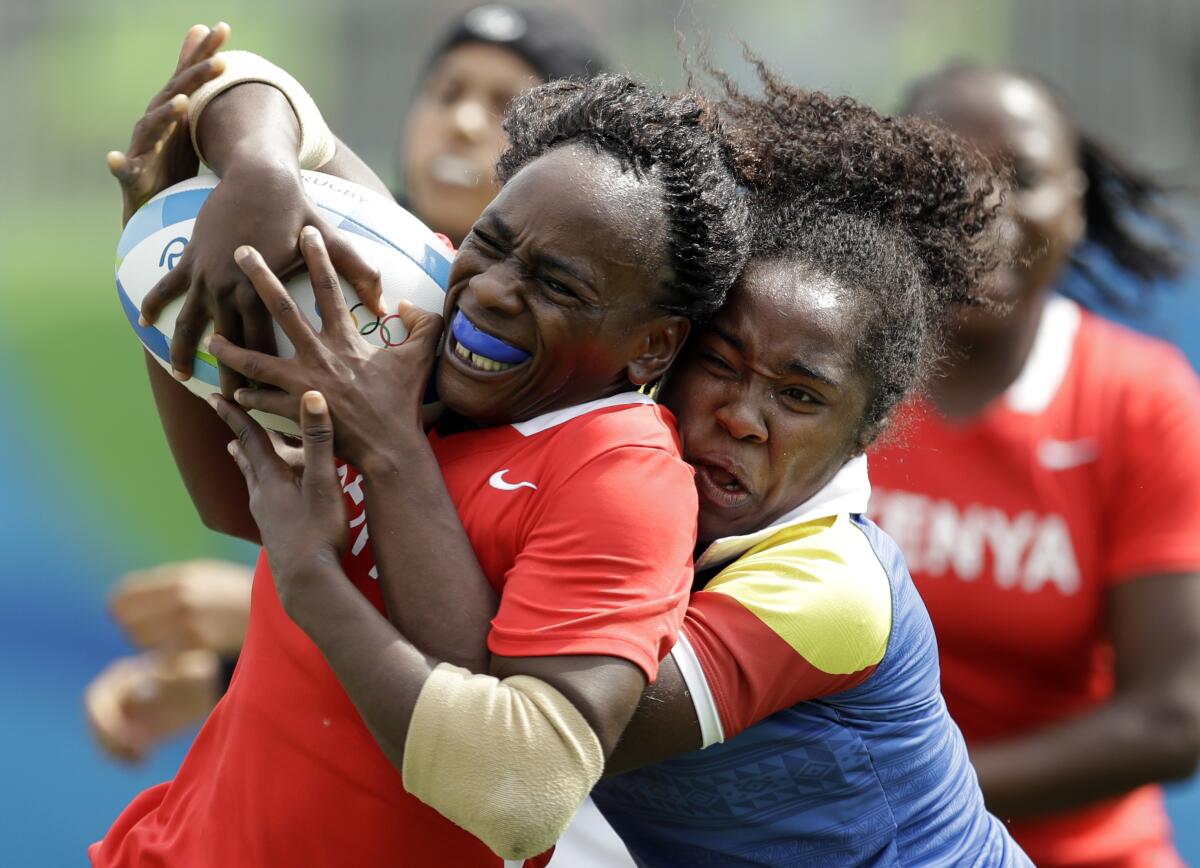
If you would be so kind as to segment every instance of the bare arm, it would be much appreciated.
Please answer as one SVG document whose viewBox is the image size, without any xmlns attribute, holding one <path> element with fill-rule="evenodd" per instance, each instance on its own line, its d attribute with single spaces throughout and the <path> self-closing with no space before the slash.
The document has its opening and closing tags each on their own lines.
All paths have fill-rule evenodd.
<svg viewBox="0 0 1200 868">
<path fill-rule="evenodd" d="M 437 658 L 476 672 L 488 672 L 487 634 L 499 601 L 481 567 L 448 492 L 428 440 L 417 426 L 408 426 L 407 442 L 395 442 L 364 467 L 366 500 L 371 523 L 372 547 L 379 570 L 381 585 L 390 621 L 419 648 Z"/>
<path fill-rule="evenodd" d="M 374 608 L 345 577 L 339 566 L 330 562 L 303 579 L 311 591 L 303 599 L 294 597 L 288 613 L 318 646 L 386 756 L 398 770 L 402 769 L 407 735 L 416 701 L 431 672 L 441 661 L 422 652 Z M 492 674 L 501 679 L 521 673 L 542 679 L 562 693 L 589 723 L 607 756 L 611 754 L 646 682 L 644 676 L 634 665 L 618 658 L 585 656 L 535 658 L 492 658 Z"/>
<path fill-rule="evenodd" d="M 262 230 L 250 224 L 255 217 L 240 206 L 247 201 L 261 202 L 278 209 L 279 225 L 269 229 L 281 246 L 295 248 L 296 233 L 287 226 L 289 210 L 299 212 L 293 221 L 301 225 L 310 216 L 299 178 L 297 121 L 288 101 L 277 89 L 261 84 L 240 85 L 215 98 L 201 117 L 197 136 L 210 164 L 229 181 L 212 194 L 215 209 L 206 204 L 207 220 L 199 224 L 188 249 L 194 254 L 180 275 L 192 269 L 207 274 L 215 289 L 224 273 L 227 305 L 216 313 L 218 328 L 257 346 L 274 345 L 271 320 L 239 273 L 233 284 L 227 272 L 234 271 L 232 250 L 240 238 L 261 235 Z M 202 521 L 216 531 L 259 542 L 259 534 L 248 507 L 244 482 L 224 448 L 229 432 L 208 407 L 148 358 L 150 383 L 172 453 Z M 361 161 L 339 143 L 339 151 L 326 170 L 378 189 L 383 186 Z M 183 324 L 194 345 L 203 321 L 195 318 Z M 191 369 L 189 356 L 175 360 L 176 369 Z M 181 341 L 175 340 L 176 356 L 181 356 Z"/>
<path fill-rule="evenodd" d="M 274 451 L 264 430 L 234 403 L 214 397 L 214 406 L 238 438 L 233 453 L 251 491 L 251 501 L 268 551 L 281 602 L 291 618 L 317 645 L 387 756 L 399 770 L 403 766 L 405 743 L 417 698 L 434 668 L 442 661 L 422 652 L 372 605 L 344 575 L 338 552 L 346 543 L 347 530 L 341 492 L 333 467 L 333 427 L 323 398 L 316 409 L 310 406 L 309 392 L 302 403 L 301 428 L 304 433 L 305 473 L 300 483 Z M 566 697 L 592 728 L 606 757 L 611 753 L 645 686 L 645 677 L 635 664 L 614 657 L 580 656 L 492 658 L 492 673 L 500 679 L 522 673 L 545 681 Z"/>
<path fill-rule="evenodd" d="M 225 448 L 229 435 L 228 429 L 205 403 L 172 378 L 147 350 L 146 365 L 152 391 L 166 437 L 181 476 L 202 521 L 212 530 L 257 543 L 261 542 L 259 531 L 249 508 L 245 480 Z"/>
<path fill-rule="evenodd" d="M 140 312 L 147 323 L 153 323 L 170 301 L 185 295 L 171 342 L 171 364 L 180 380 L 190 379 L 196 347 L 209 321 L 218 333 L 235 343 L 273 354 L 274 330 L 270 317 L 232 259 L 233 250 L 246 243 L 257 248 L 276 272 L 291 276 L 303 267 L 298 245 L 300 228 L 311 224 L 324 236 L 332 259 L 369 309 L 382 316 L 381 286 L 377 270 L 361 258 L 349 241 L 330 225 L 306 195 L 300 173 L 301 129 L 291 102 L 280 90 L 259 82 L 242 82 L 217 95 L 195 119 L 195 138 L 207 162 L 222 179 L 199 211 L 191 239 L 177 263 L 144 298 Z M 378 190 L 383 186 L 365 166 L 341 145 L 326 168 Z M 221 390 L 228 395 L 245 382 L 236 373 L 221 365 Z"/>
<path fill-rule="evenodd" d="M 1183 778 L 1194 772 L 1200 759 L 1200 573 L 1156 576 L 1125 582 L 1110 591 L 1108 602 L 1110 629 L 1116 654 L 1117 688 L 1112 700 L 1096 710 L 1014 740 L 975 748 L 971 753 L 989 809 L 1004 819 L 1065 811 L 1125 793 L 1144 784 Z"/>
<path fill-rule="evenodd" d="M 616 748 L 606 763 L 605 776 L 616 775 L 682 755 L 701 748 L 703 744 L 701 730 L 694 703 L 674 657 L 669 655 L 661 662 L 657 680 L 645 689 L 635 711 Z"/>
<path fill-rule="evenodd" d="M 259 543 L 259 533 L 249 508 L 244 480 L 225 448 L 229 430 L 202 400 L 197 398 L 171 376 L 147 353 L 147 371 L 162 425 L 178 469 L 202 521 L 213 530 Z M 285 174 L 289 150 L 295 163 L 296 136 L 294 116 L 285 98 L 272 88 L 248 86 L 234 89 L 215 100 L 203 117 L 214 156 L 224 168 L 236 162 L 236 145 L 243 130 L 253 135 L 243 151 L 253 160 L 276 164 L 270 171 Z M 260 128 L 249 121 L 255 110 L 267 121 Z"/>
<path fill-rule="evenodd" d="M 236 85 L 213 99 L 200 117 L 196 132 L 197 141 L 206 161 L 215 173 L 223 177 L 229 171 L 261 167 L 285 170 L 290 179 L 298 176 L 299 127 L 295 113 L 284 94 L 270 85 L 253 82 Z M 358 183 L 390 198 L 390 191 L 369 166 L 339 139 L 335 155 L 320 168 L 321 172 Z"/>
<path fill-rule="evenodd" d="M 283 286 L 257 253 L 249 251 L 240 264 L 297 350 L 292 359 L 282 360 L 238 347 L 214 337 L 210 348 L 219 360 L 253 379 L 280 387 L 280 391 L 240 390 L 235 395 L 243 407 L 294 415 L 298 396 L 311 388 L 326 394 L 338 425 L 338 454 L 362 472 L 372 548 L 387 609 L 392 622 L 416 647 L 436 658 L 479 673 L 488 671 L 487 633 L 498 601 L 464 530 L 425 433 L 420 409 L 441 334 L 441 318 L 409 307 L 398 312 L 408 334 L 402 344 L 381 351 L 368 345 L 352 327 L 334 267 L 317 232 L 304 233 L 301 247 L 323 318 L 319 334 L 296 312 Z"/>
</svg>

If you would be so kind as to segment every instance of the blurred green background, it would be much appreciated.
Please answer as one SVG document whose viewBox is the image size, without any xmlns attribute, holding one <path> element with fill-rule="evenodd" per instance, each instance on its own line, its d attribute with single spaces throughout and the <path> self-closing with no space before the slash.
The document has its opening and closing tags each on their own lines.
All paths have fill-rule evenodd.
<svg viewBox="0 0 1200 868">
<path fill-rule="evenodd" d="M 0 213 L 0 376 L 6 405 L 0 416 L 2 574 L 0 615 L 3 763 L 8 783 L 0 797 L 6 865 L 82 865 L 84 844 L 97 838 L 137 789 L 170 776 L 187 742 L 174 744 L 141 769 L 118 769 L 90 746 L 78 697 L 90 677 L 125 647 L 104 615 L 104 593 L 125 569 L 206 554 L 249 559 L 250 550 L 206 532 L 194 517 L 158 428 L 144 380 L 141 351 L 117 305 L 112 280 L 113 253 L 119 232 L 119 197 L 102 161 L 105 151 L 126 146 L 131 125 L 172 69 L 183 32 L 194 22 L 233 24 L 232 47 L 253 49 L 279 62 L 308 85 L 332 126 L 388 179 L 393 179 L 394 142 L 429 41 L 462 2 L 354 0 L 333 4 L 271 0 L 161 3 L 6 0 L 0 8 L 0 142 L 4 171 Z M 1186 184 L 1200 180 L 1200 5 L 1193 0 L 894 0 L 697 2 L 682 11 L 676 0 L 613 0 L 571 4 L 610 44 L 618 67 L 667 86 L 683 82 L 675 30 L 695 41 L 708 37 L 717 63 L 743 77 L 739 37 L 795 82 L 855 95 L 885 109 L 895 105 L 907 81 L 955 57 L 1012 62 L 1048 76 L 1068 92 L 1085 124 L 1135 159 Z M 1138 313 L 1136 324 L 1181 342 L 1195 360 L 1200 357 L 1200 307 L 1194 274 L 1157 309 Z M 1199 797 L 1187 788 L 1172 795 L 1185 852 L 1200 863 Z M 1200 222 L 1193 202 L 1180 205 L 1194 233 Z"/>
</svg>

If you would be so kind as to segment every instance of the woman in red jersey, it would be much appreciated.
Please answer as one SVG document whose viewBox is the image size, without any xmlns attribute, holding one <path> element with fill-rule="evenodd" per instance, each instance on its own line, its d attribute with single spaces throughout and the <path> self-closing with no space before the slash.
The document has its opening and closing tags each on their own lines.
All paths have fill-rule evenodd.
<svg viewBox="0 0 1200 868">
<path fill-rule="evenodd" d="M 419 409 L 442 326 L 435 316 L 400 310 L 410 333 L 403 346 L 353 363 L 420 366 L 377 376 L 364 368 L 344 381 L 380 389 L 361 403 L 355 419 L 399 419 L 413 436 L 416 450 L 348 421 L 338 443 L 356 469 L 343 468 L 341 490 L 376 523 L 367 558 L 365 513 L 355 511 L 356 541 L 340 579 L 335 586 L 368 627 L 339 634 L 371 661 L 425 666 L 438 655 L 486 669 L 479 643 L 467 653 L 443 620 L 424 619 L 408 628 L 409 604 L 423 589 L 392 595 L 391 575 L 429 581 L 425 561 L 465 578 L 443 538 L 432 551 L 424 531 L 437 524 L 456 531 L 470 571 L 490 570 L 511 619 L 517 674 L 484 681 L 543 692 L 561 673 L 570 684 L 535 711 L 504 718 L 518 726 L 488 726 L 487 712 L 457 714 L 451 727 L 412 727 L 435 740 L 483 721 L 464 743 L 488 759 L 469 765 L 473 788 L 463 791 L 451 777 L 405 770 L 403 783 L 385 752 L 396 736 L 395 764 L 402 764 L 405 732 L 365 727 L 363 700 L 417 702 L 389 677 L 386 691 L 356 682 L 353 697 L 338 686 L 339 650 L 318 648 L 297 625 L 308 621 L 293 605 L 308 594 L 278 596 L 270 573 L 319 567 L 292 545 L 260 559 L 247 642 L 230 690 L 206 723 L 174 780 L 137 797 L 91 852 L 94 865 L 175 864 L 500 864 L 485 845 L 416 799 L 413 788 L 424 778 L 448 800 L 492 809 L 472 831 L 506 854 L 539 855 L 558 835 L 536 800 L 548 796 L 571 808 L 564 770 L 577 766 L 582 799 L 672 640 L 686 600 L 696 509 L 695 491 L 667 412 L 631 388 L 658 380 L 685 337 L 693 303 L 715 309 L 740 269 L 745 208 L 717 143 L 701 126 L 702 108 L 692 97 L 662 95 L 623 77 L 610 75 L 540 89 L 540 111 L 507 128 L 514 142 L 498 172 L 505 184 L 456 258 L 448 282 L 446 351 L 437 372 L 438 396 L 450 413 L 431 440 L 419 426 Z M 267 208 L 278 248 L 296 247 L 300 227 L 278 220 L 277 197 L 310 211 L 301 184 L 302 125 L 287 96 L 256 77 L 233 77 L 195 123 L 197 141 L 228 197 L 205 202 L 187 250 L 201 263 L 205 237 L 218 267 L 224 264 L 231 225 L 221 208 L 255 226 L 254 208 Z M 149 372 L 162 421 L 197 509 L 211 528 L 258 537 L 241 474 L 222 448 L 224 424 L 155 365 Z M 505 746 L 487 746 L 477 736 L 515 737 L 547 758 L 556 748 L 570 752 L 545 788 L 535 778 L 526 794 L 511 787 L 528 763 Z M 264 381 L 281 358 L 252 364 L 222 328 L 209 345 L 215 356 Z M 339 144 L 321 169 L 353 172 L 356 159 Z M 344 621 L 322 602 L 310 609 L 317 631 Z M 493 767 L 504 797 L 484 798 L 477 784 Z M 543 723 L 568 739 L 521 736 L 520 726 Z M 381 613 L 386 608 L 414 639 L 407 651 Z M 562 608 L 547 612 L 542 579 L 554 583 Z M 336 388 L 324 390 L 338 419 L 349 419 Z M 333 229 L 326 244 L 306 233 L 304 246 L 332 250 L 340 240 Z M 241 267 L 267 268 L 261 253 L 246 247 Z M 404 458 L 387 468 L 371 454 L 395 448 Z M 504 666 L 504 651 L 491 641 L 490 670 Z M 413 497 L 414 521 L 391 515 Z M 623 708 L 601 696 L 629 688 Z M 519 265 L 498 256 L 506 244 L 518 250 Z M 546 627 L 552 613 L 575 637 Z M 468 692 L 485 683 L 454 674 Z M 466 534 L 473 525 L 485 534 L 476 545 Z M 447 482 L 472 499 L 460 506 Z M 434 499 L 415 474 L 428 472 Z M 650 632 L 636 622 L 659 620 Z M 379 687 L 365 668 L 351 667 Z"/>
<path fill-rule="evenodd" d="M 492 171 L 508 140 L 500 125 L 505 108 L 515 95 L 541 82 L 606 71 L 605 50 L 570 10 L 519 3 L 490 3 L 473 6 L 452 19 L 427 59 L 399 140 L 396 171 L 403 184 L 398 201 L 429 225 L 459 244 L 497 190 Z M 84 697 L 88 720 L 98 744 L 115 759 L 139 760 L 165 739 L 204 720 L 228 685 L 249 622 L 251 567 L 224 561 L 196 560 L 165 564 L 128 574 L 114 587 L 108 603 L 115 622 L 142 653 L 113 660 L 90 684 Z M 175 179 L 194 175 L 198 164 L 184 125 L 165 135 L 161 152 L 153 150 L 172 119 L 187 114 L 184 100 L 169 115 L 148 116 L 137 123 L 128 153 L 112 152 L 109 165 L 123 188 L 125 218 Z M 228 39 L 229 26 L 222 22 L 210 29 L 199 24 L 188 32 L 177 71 L 191 70 L 182 81 L 174 77 L 150 105 L 152 109 L 216 76 L 221 68 L 204 65 Z"/>
<path fill-rule="evenodd" d="M 1177 350 L 1104 321 L 1052 290 L 1072 268 L 1077 247 L 1090 241 L 1141 282 L 1172 274 L 1178 265 L 1168 248 L 1152 245 L 1133 229 L 1170 228 L 1156 212 L 1158 186 L 1116 160 L 1077 128 L 1060 99 L 1042 82 L 1006 71 L 955 66 L 916 84 L 907 111 L 937 117 L 989 155 L 1011 161 L 1017 185 L 1004 238 L 1020 264 L 998 272 L 992 290 L 1008 304 L 1006 313 L 964 310 L 952 330 L 950 361 L 905 430 L 904 444 L 874 450 L 872 515 L 899 542 L 932 616 L 939 639 L 944 695 L 967 740 L 989 807 L 1004 819 L 1036 864 L 1051 866 L 1179 865 L 1158 782 L 1191 775 L 1200 756 L 1200 390 L 1193 372 Z"/>
</svg>

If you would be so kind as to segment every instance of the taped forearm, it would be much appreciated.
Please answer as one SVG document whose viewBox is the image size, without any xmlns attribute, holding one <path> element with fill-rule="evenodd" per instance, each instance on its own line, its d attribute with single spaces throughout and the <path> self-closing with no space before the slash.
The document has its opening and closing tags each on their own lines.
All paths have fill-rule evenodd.
<svg viewBox="0 0 1200 868">
<path fill-rule="evenodd" d="M 562 694 L 544 681 L 524 675 L 501 680 L 442 663 L 434 670 L 423 687 L 413 711 L 404 750 L 403 779 L 408 791 L 478 838 L 504 859 L 525 859 L 546 851 L 556 842 L 603 771 L 604 757 L 599 740 L 583 716 Z"/>
<path fill-rule="evenodd" d="M 337 147 L 336 138 L 325 122 L 318 107 L 302 85 L 288 73 L 260 56 L 247 51 L 226 51 L 219 55 L 226 63 L 224 73 L 201 86 L 191 97 L 189 105 L 189 124 L 194 148 L 203 160 L 196 136 L 200 117 L 207 105 L 220 94 L 237 85 L 252 82 L 263 83 L 276 88 L 284 94 L 296 115 L 300 134 L 299 158 L 300 168 L 314 170 L 321 168 L 335 155 Z"/>
</svg>

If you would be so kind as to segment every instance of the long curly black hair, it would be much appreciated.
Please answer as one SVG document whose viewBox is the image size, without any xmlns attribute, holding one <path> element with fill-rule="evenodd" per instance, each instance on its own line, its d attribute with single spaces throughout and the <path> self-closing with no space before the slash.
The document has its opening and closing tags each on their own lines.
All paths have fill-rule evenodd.
<svg viewBox="0 0 1200 868">
<path fill-rule="evenodd" d="M 835 97 L 789 85 L 749 53 L 762 85 L 763 96 L 748 96 L 724 72 L 708 69 L 721 85 L 722 98 L 716 107 L 728 161 L 746 191 L 750 211 L 750 257 L 798 261 L 861 297 L 863 325 L 857 351 L 859 363 L 870 375 L 874 390 L 857 432 L 861 449 L 878 437 L 895 405 L 930 375 L 941 355 L 949 305 L 986 303 L 975 291 L 985 273 L 996 265 L 992 246 L 984 241 L 1007 182 L 988 161 L 948 131 L 925 119 L 886 116 L 848 97 Z"/>
<path fill-rule="evenodd" d="M 497 164 L 497 178 L 502 185 L 529 162 L 558 146 L 580 142 L 617 158 L 625 168 L 661 182 L 669 233 L 669 263 L 674 275 L 662 306 L 700 323 L 720 307 L 743 265 L 747 249 L 746 206 L 716 138 L 706 129 L 704 101 L 691 94 L 663 94 L 622 75 L 606 74 L 585 80 L 559 80 L 536 87 L 514 100 L 502 124 L 511 142 Z"/>
</svg>

